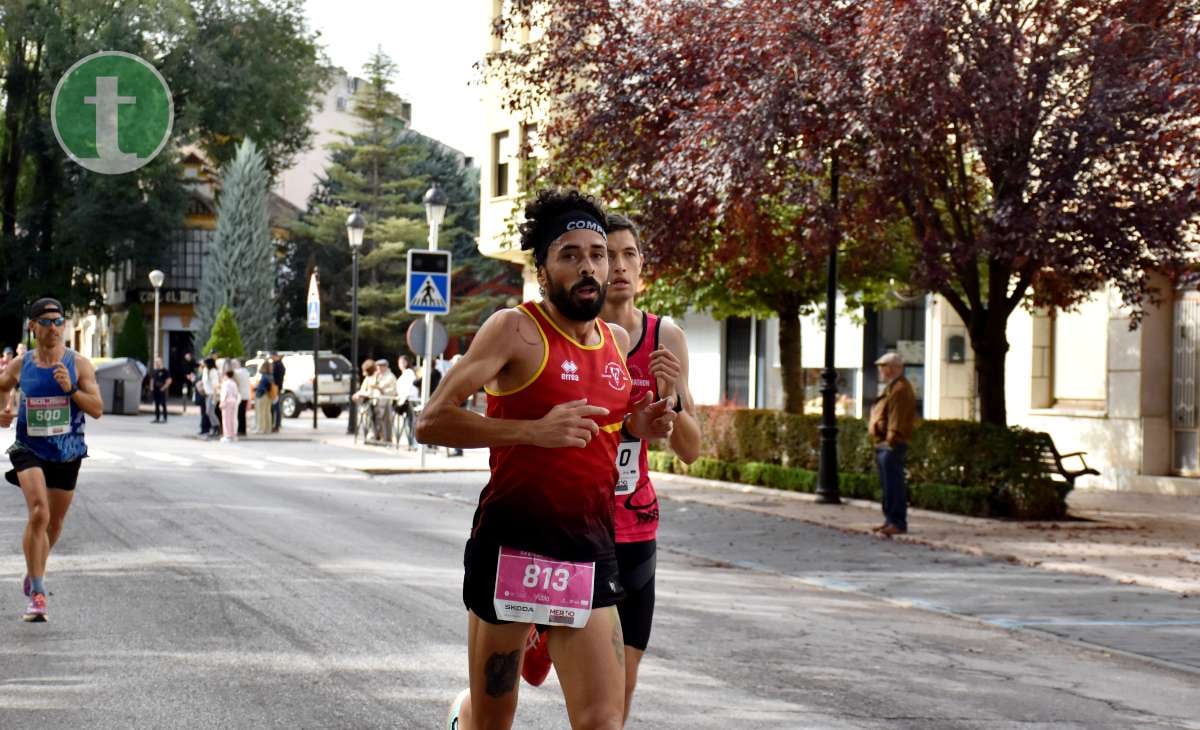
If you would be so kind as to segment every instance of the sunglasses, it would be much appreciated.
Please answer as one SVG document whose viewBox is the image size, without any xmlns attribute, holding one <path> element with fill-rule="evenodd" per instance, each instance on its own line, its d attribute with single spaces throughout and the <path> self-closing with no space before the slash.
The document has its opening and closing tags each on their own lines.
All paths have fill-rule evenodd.
<svg viewBox="0 0 1200 730">
<path fill-rule="evenodd" d="M 46 318 L 41 318 L 34 320 L 40 325 L 46 327 L 52 326 L 60 327 L 64 325 L 66 321 L 64 317 L 60 316 L 52 319 Z"/>
</svg>

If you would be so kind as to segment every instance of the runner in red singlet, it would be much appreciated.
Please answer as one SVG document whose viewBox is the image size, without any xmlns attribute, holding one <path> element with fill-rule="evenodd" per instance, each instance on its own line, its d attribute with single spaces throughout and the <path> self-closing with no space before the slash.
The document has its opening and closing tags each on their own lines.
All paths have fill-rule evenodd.
<svg viewBox="0 0 1200 730">
<path fill-rule="evenodd" d="M 545 302 L 529 302 L 493 315 L 481 328 L 465 357 L 447 374 L 416 426 L 421 442 L 461 448 L 491 447 L 491 479 L 481 494 L 464 557 L 463 599 L 468 609 L 468 657 L 470 685 L 453 704 L 446 724 L 451 730 L 510 729 L 516 707 L 522 658 L 530 624 L 543 624 L 573 728 L 622 728 L 625 677 L 623 639 L 615 605 L 622 595 L 614 544 L 613 490 L 617 479 L 617 446 L 623 434 L 635 438 L 668 438 L 677 415 L 666 398 L 655 403 L 649 394 L 635 403 L 624 359 L 630 340 L 625 330 L 598 320 L 610 276 L 604 212 L 590 199 L 575 193 L 542 192 L 526 207 L 521 248 L 533 251 Z M 486 417 L 457 406 L 484 385 L 489 393 Z"/>
<path fill-rule="evenodd" d="M 686 336 L 678 326 L 634 306 L 644 259 L 636 225 L 623 215 L 609 214 L 607 222 L 611 280 L 601 319 L 626 329 L 633 344 L 626 357 L 635 401 L 649 391 L 657 398 L 671 398 L 677 415 L 669 443 L 675 455 L 689 465 L 699 456 L 701 435 L 688 385 L 688 357 Z M 616 552 L 625 598 L 618 604 L 626 655 L 625 719 L 629 713 L 640 662 L 649 642 L 655 602 L 656 537 L 659 520 L 658 499 L 649 476 L 648 443 L 644 440 L 622 440 L 617 459 L 619 474 L 615 500 Z M 540 684 L 548 671 L 548 658 L 544 654 L 544 642 L 531 642 L 522 675 L 533 685 Z"/>
</svg>

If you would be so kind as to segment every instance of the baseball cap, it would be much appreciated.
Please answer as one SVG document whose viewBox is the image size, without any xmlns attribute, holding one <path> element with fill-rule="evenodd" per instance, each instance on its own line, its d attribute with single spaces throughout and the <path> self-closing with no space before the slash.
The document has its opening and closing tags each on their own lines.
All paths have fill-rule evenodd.
<svg viewBox="0 0 1200 730">
<path fill-rule="evenodd" d="M 904 363 L 903 358 L 896 352 L 888 352 L 875 361 L 875 365 L 903 365 Z"/>
<path fill-rule="evenodd" d="M 35 319 L 47 312 L 56 312 L 61 315 L 64 314 L 63 306 L 58 300 L 50 297 L 46 297 L 36 300 L 31 306 L 29 315 L 30 319 Z"/>
</svg>

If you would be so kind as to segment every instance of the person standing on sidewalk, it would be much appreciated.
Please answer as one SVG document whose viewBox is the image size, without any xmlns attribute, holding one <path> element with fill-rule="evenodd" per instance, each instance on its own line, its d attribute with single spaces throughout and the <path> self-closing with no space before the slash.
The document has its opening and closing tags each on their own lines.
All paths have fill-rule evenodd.
<svg viewBox="0 0 1200 730">
<path fill-rule="evenodd" d="M 274 385 L 272 376 L 273 362 L 268 358 L 263 362 L 259 372 L 259 377 L 255 389 L 255 403 L 256 433 L 265 434 L 272 432 L 273 419 L 271 407 L 272 403 L 272 392 Z"/>
<path fill-rule="evenodd" d="M 219 407 L 221 415 L 222 431 L 221 442 L 235 442 L 237 438 L 237 417 L 240 395 L 235 370 L 232 365 L 234 361 L 231 359 L 226 362 L 223 378 L 219 390 Z"/>
<path fill-rule="evenodd" d="M 244 437 L 246 433 L 247 408 L 252 396 L 252 390 L 249 372 L 240 359 L 231 360 L 239 393 L 239 400 L 237 414 L 237 436 Z"/>
<path fill-rule="evenodd" d="M 620 325 L 628 334 L 632 344 L 625 358 L 632 382 L 632 398 L 636 401 L 649 392 L 654 399 L 671 398 L 676 416 L 668 444 L 678 458 L 689 465 L 699 457 L 701 435 L 688 385 L 688 356 L 686 335 L 677 325 L 635 307 L 644 258 L 636 225 L 625 216 L 610 214 L 607 219 L 610 283 L 601 316 L 608 323 Z M 649 475 L 648 440 L 622 439 L 616 461 L 619 474 L 614 503 L 616 554 L 625 598 L 617 605 L 624 639 L 625 689 L 624 719 L 628 718 L 641 660 L 648 645 L 655 606 L 656 539 L 660 512 L 655 490 Z M 531 647 L 526 653 L 523 675 L 534 687 L 544 681 L 550 667 L 544 636 L 530 636 Z"/>
<path fill-rule="evenodd" d="M 395 403 L 397 396 L 397 377 L 391 372 L 389 362 L 385 359 L 378 359 L 374 362 L 376 366 L 375 381 L 375 394 L 380 397 L 380 402 L 373 407 L 373 416 L 377 437 L 386 443 L 390 443 L 393 435 L 392 423 Z"/>
<path fill-rule="evenodd" d="M 169 370 L 165 368 L 161 357 L 155 357 L 154 362 L 154 369 L 151 377 L 155 412 L 154 423 L 167 423 L 167 406 L 168 390 L 173 381 Z"/>
<path fill-rule="evenodd" d="M 274 399 L 272 408 L 273 420 L 273 426 L 272 431 L 276 432 L 280 431 L 282 414 L 281 407 L 282 398 L 284 391 L 284 379 L 286 371 L 281 354 L 275 353 L 272 358 L 272 377 L 276 386 L 276 395 Z"/>
<path fill-rule="evenodd" d="M 197 365 L 191 352 L 187 352 L 183 354 L 182 360 L 178 366 L 178 373 L 181 380 L 181 387 L 182 405 L 181 414 L 186 416 L 187 405 L 189 401 L 194 400 L 195 396 L 195 385 Z"/>
<path fill-rule="evenodd" d="M 874 446 L 882 495 L 882 509 L 886 521 L 873 530 L 886 537 L 907 532 L 907 490 L 905 468 L 908 442 L 914 429 L 916 416 L 916 402 L 914 390 L 903 374 L 905 368 L 899 353 L 889 352 L 876 361 L 880 382 L 886 384 L 883 393 L 872 408 L 868 428 Z"/>
<path fill-rule="evenodd" d="M 13 468 L 5 476 L 8 481 L 20 487 L 27 502 L 28 516 L 23 539 L 26 568 L 24 591 L 30 602 L 23 618 L 29 622 L 44 622 L 47 612 L 44 579 L 48 558 L 59 537 L 73 497 L 82 460 L 87 454 L 84 432 L 85 415 L 99 420 L 103 411 L 103 403 L 92 362 L 64 346 L 62 331 L 66 321 L 61 303 L 52 297 L 35 301 L 30 310 L 30 328 L 36 339 L 36 349 L 13 361 L 0 375 L 0 427 L 8 428 L 15 419 L 17 423 L 16 441 L 8 452 Z M 18 413 L 14 416 L 9 395 L 19 385 L 22 395 Z"/>
</svg>

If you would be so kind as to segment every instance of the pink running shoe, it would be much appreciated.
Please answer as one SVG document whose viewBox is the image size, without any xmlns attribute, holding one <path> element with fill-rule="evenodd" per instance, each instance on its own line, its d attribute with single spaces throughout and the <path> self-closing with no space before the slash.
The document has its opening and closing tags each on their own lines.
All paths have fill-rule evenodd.
<svg viewBox="0 0 1200 730">
<path fill-rule="evenodd" d="M 34 593 L 31 597 L 29 605 L 24 615 L 23 620 L 27 622 L 45 622 L 47 619 L 46 599 L 44 594 L 40 593 Z"/>
</svg>

